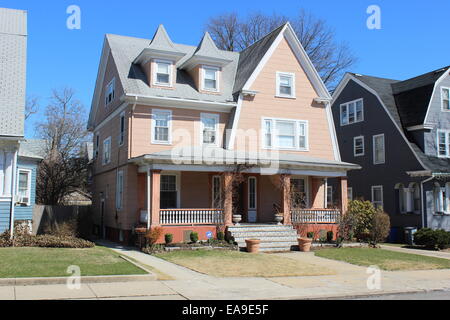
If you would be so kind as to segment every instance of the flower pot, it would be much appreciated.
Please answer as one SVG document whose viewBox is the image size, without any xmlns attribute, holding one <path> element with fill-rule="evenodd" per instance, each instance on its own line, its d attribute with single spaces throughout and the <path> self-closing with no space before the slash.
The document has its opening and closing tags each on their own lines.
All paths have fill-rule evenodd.
<svg viewBox="0 0 450 320">
<path fill-rule="evenodd" d="M 262 242 L 258 239 L 248 239 L 250 240 L 246 240 L 247 248 L 247 252 L 250 253 L 257 253 L 259 252 L 260 242 Z"/>
<path fill-rule="evenodd" d="M 312 244 L 312 239 L 310 238 L 298 238 L 299 247 L 300 251 L 305 252 L 309 252 Z"/>
<path fill-rule="evenodd" d="M 232 220 L 233 218 L 233 223 L 234 221 L 235 225 L 239 225 L 239 224 L 242 220 L 242 215 L 233 215 Z"/>
<path fill-rule="evenodd" d="M 275 215 L 275 221 L 277 224 L 278 225 L 282 225 L 283 219 L 284 221 L 284 216 L 282 215 Z"/>
</svg>

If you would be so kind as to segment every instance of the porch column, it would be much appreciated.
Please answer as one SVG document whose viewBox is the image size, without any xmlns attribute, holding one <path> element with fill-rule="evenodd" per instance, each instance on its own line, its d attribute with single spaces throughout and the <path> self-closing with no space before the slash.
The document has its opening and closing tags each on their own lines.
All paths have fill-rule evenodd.
<svg viewBox="0 0 450 320">
<path fill-rule="evenodd" d="M 152 170 L 150 175 L 151 175 L 151 215 L 150 220 L 151 218 L 151 227 L 159 226 L 160 224 L 160 187 L 161 171 L 159 170 Z"/>
<path fill-rule="evenodd" d="M 340 180 L 340 186 L 341 190 L 340 194 L 341 196 L 340 201 L 340 205 L 342 212 L 342 214 L 346 214 L 346 213 L 348 209 L 348 178 L 346 177 L 341 177 Z"/>
<path fill-rule="evenodd" d="M 233 178 L 233 174 L 230 172 L 225 172 L 224 175 L 223 183 L 224 197 L 224 223 L 225 227 L 234 225 L 233 224 L 232 218 L 233 214 L 233 192 L 232 188 Z"/>
<path fill-rule="evenodd" d="M 284 218 L 284 225 L 290 225 L 291 223 L 291 191 L 290 193 L 291 185 L 291 175 L 281 175 L 280 179 L 281 185 L 281 211 L 283 212 Z"/>
</svg>

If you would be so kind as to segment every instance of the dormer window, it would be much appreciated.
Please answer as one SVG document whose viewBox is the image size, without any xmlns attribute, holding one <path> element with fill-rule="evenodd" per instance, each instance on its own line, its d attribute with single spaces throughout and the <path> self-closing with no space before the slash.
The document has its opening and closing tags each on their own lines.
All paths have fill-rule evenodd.
<svg viewBox="0 0 450 320">
<path fill-rule="evenodd" d="M 450 88 L 442 88 L 442 110 L 445 111 L 450 111 Z"/>
<path fill-rule="evenodd" d="M 154 80 L 153 84 L 159 86 L 172 86 L 172 62 L 163 60 L 155 60 L 155 65 Z"/>
<path fill-rule="evenodd" d="M 111 79 L 113 80 L 106 86 L 105 103 L 105 106 L 107 106 L 114 100 L 115 96 L 115 79 Z"/>
<path fill-rule="evenodd" d="M 290 98 L 295 98 L 295 74 L 291 73 L 277 72 L 277 91 L 276 93 L 277 97 Z"/>
<path fill-rule="evenodd" d="M 203 87 L 202 89 L 206 91 L 212 91 L 216 92 L 219 91 L 219 70 L 221 69 L 214 67 L 205 67 L 205 66 L 202 68 L 203 72 Z"/>
</svg>

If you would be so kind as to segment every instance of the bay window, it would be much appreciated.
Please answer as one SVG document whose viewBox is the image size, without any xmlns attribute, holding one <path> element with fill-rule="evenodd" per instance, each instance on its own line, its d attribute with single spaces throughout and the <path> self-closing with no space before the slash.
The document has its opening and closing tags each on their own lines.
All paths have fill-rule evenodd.
<svg viewBox="0 0 450 320">
<path fill-rule="evenodd" d="M 271 119 L 263 119 L 263 142 L 264 148 L 271 149 L 283 149 L 303 151 L 307 151 L 309 147 L 309 143 L 308 122 L 301 120 L 293 120 Z"/>
<path fill-rule="evenodd" d="M 354 101 L 342 104 L 340 107 L 341 122 L 341 126 L 352 124 L 364 121 L 364 112 L 363 99 L 359 99 Z"/>
</svg>

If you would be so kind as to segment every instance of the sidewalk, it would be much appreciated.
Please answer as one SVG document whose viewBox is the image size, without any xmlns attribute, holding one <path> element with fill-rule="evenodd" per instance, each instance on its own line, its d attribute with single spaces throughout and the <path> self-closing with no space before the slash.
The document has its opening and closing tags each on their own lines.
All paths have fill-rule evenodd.
<svg viewBox="0 0 450 320">
<path fill-rule="evenodd" d="M 414 254 L 432 257 L 447 259 L 450 259 L 450 252 L 445 252 L 426 250 L 405 248 L 393 246 L 385 245 L 381 245 L 381 248 L 387 250 L 406 253 Z"/>
</svg>

